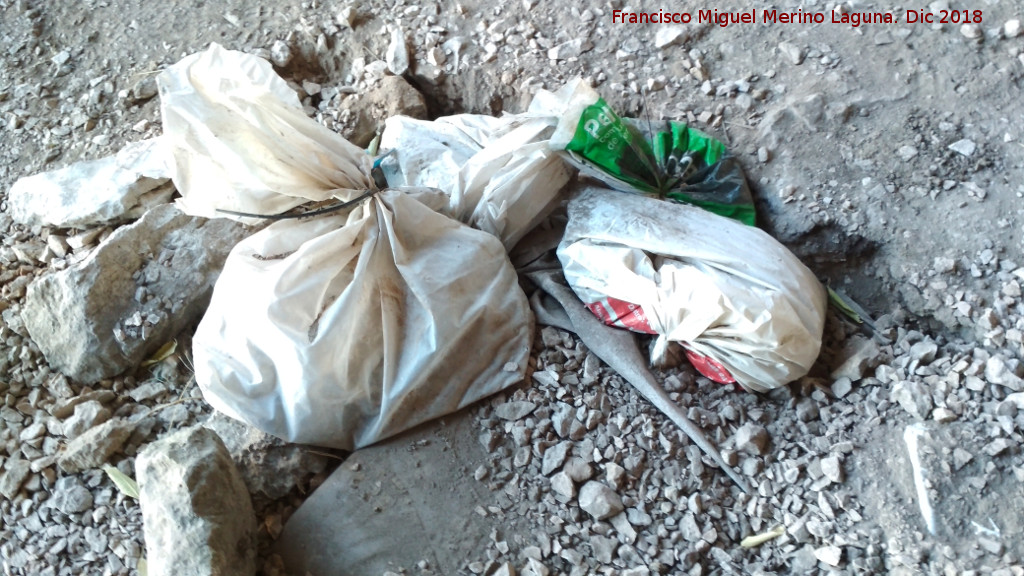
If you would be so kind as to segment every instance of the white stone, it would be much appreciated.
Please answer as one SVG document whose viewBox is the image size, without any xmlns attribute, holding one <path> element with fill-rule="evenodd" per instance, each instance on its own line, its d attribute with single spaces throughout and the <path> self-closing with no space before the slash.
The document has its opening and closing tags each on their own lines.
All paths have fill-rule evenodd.
<svg viewBox="0 0 1024 576">
<path fill-rule="evenodd" d="M 11 188 L 8 199 L 8 211 L 15 221 L 28 225 L 50 225 L 66 228 L 81 228 L 120 219 L 138 217 L 150 207 L 169 201 L 175 190 L 168 183 L 172 171 L 168 165 L 168 153 L 157 138 L 130 143 L 115 155 L 91 161 L 78 162 L 64 168 L 19 179 Z"/>
<path fill-rule="evenodd" d="M 576 38 L 553 47 L 549 49 L 547 54 L 549 59 L 554 60 L 564 60 L 572 58 L 577 58 L 594 47 L 590 41 L 579 38 Z"/>
<path fill-rule="evenodd" d="M 1007 38 L 1014 38 L 1021 35 L 1023 31 L 1020 20 L 1016 19 L 1011 19 L 1004 23 L 1003 28 L 1003 35 Z"/>
<path fill-rule="evenodd" d="M 438 47 L 434 47 L 428 51 L 427 56 L 427 61 L 431 64 L 439 67 L 444 65 L 446 61 L 446 56 L 443 50 Z"/>
<path fill-rule="evenodd" d="M 302 87 L 308 96 L 313 96 L 318 94 L 322 91 L 322 86 L 318 83 L 306 80 L 302 81 Z"/>
<path fill-rule="evenodd" d="M 526 566 L 522 572 L 523 576 L 549 576 L 549 569 L 539 561 L 533 558 L 529 558 Z"/>
<path fill-rule="evenodd" d="M 291 50 L 288 44 L 281 40 L 276 40 L 271 47 L 270 52 L 270 59 L 273 64 L 278 67 L 285 67 L 290 63 L 292 56 Z"/>
<path fill-rule="evenodd" d="M 149 445 L 137 458 L 136 469 L 145 534 L 147 562 L 150 574 L 188 574 L 196 576 L 250 576 L 256 572 L 256 521 L 248 491 L 231 457 L 220 438 L 208 429 L 198 426 L 173 434 Z"/>
<path fill-rule="evenodd" d="M 766 453 L 770 438 L 768 432 L 762 427 L 751 422 L 747 422 L 736 431 L 735 437 L 736 449 L 745 451 L 748 453 L 756 455 L 762 455 Z"/>
<path fill-rule="evenodd" d="M 563 501 L 567 502 L 576 496 L 576 488 L 575 484 L 569 476 L 564 472 L 559 472 L 551 477 L 551 489 L 553 493 Z"/>
<path fill-rule="evenodd" d="M 783 42 L 779 44 L 779 51 L 794 65 L 799 65 L 804 61 L 805 55 L 803 50 L 794 44 L 787 42 Z"/>
<path fill-rule="evenodd" d="M 983 34 L 981 27 L 976 24 L 967 23 L 960 26 L 959 30 L 962 35 L 967 38 L 972 40 L 981 38 Z"/>
<path fill-rule="evenodd" d="M 341 9 L 337 15 L 336 20 L 338 24 L 349 28 L 353 28 L 356 14 L 352 7 L 348 6 Z"/>
<path fill-rule="evenodd" d="M 580 489 L 578 501 L 581 508 L 597 520 L 603 520 L 619 513 L 624 509 L 621 499 L 618 494 L 606 485 L 596 481 L 589 481 Z"/>
<path fill-rule="evenodd" d="M 821 468 L 822 472 L 828 479 L 834 483 L 838 483 L 842 481 L 842 468 L 838 457 L 834 456 L 829 456 L 821 460 Z"/>
<path fill-rule="evenodd" d="M 387 50 L 386 59 L 387 69 L 393 74 L 397 76 L 403 76 L 409 69 L 409 55 L 404 33 L 400 27 L 394 27 L 391 31 L 391 40 Z"/>
<path fill-rule="evenodd" d="M 820 561 L 834 567 L 839 565 L 842 555 L 842 549 L 834 545 L 827 545 L 814 550 L 814 556 Z"/>
<path fill-rule="evenodd" d="M 564 441 L 548 448 L 544 453 L 541 472 L 545 475 L 550 474 L 562 466 L 565 461 L 572 446 L 572 442 L 568 441 Z"/>
<path fill-rule="evenodd" d="M 972 156 L 976 149 L 976 145 L 971 139 L 961 139 L 949 145 L 949 149 L 958 153 L 966 157 Z"/>
<path fill-rule="evenodd" d="M 658 26 L 655 36 L 655 47 L 660 49 L 675 45 L 684 41 L 687 35 L 686 28 L 682 26 L 674 25 Z"/>
<path fill-rule="evenodd" d="M 494 413 L 495 416 L 504 420 L 512 421 L 524 418 L 535 410 L 537 406 L 535 403 L 524 401 L 512 401 L 501 404 L 495 408 Z"/>
</svg>

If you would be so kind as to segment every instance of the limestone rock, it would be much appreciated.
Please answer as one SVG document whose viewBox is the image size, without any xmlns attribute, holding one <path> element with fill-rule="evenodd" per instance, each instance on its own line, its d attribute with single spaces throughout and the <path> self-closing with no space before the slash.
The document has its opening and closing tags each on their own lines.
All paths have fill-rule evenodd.
<svg viewBox="0 0 1024 576">
<path fill-rule="evenodd" d="M 761 426 L 748 422 L 739 428 L 736 432 L 735 438 L 737 450 L 743 450 L 751 454 L 758 455 L 762 455 L 766 453 L 770 439 L 768 432 Z"/>
<path fill-rule="evenodd" d="M 892 400 L 898 402 L 906 411 L 920 419 L 927 419 L 933 408 L 933 400 L 931 395 L 925 386 L 919 382 L 913 381 L 901 381 L 892 387 L 891 396 Z"/>
<path fill-rule="evenodd" d="M 99 467 L 104 464 L 110 462 L 110 458 L 119 451 L 132 434 L 138 424 L 122 418 L 114 418 L 90 429 L 68 443 L 66 448 L 59 456 L 57 461 L 59 468 L 68 473 L 77 473 L 87 469 Z"/>
<path fill-rule="evenodd" d="M 500 405 L 495 408 L 495 416 L 504 420 L 514 421 L 525 417 L 536 409 L 536 404 L 531 402 L 523 401 L 512 401 Z"/>
<path fill-rule="evenodd" d="M 217 433 L 233 458 L 250 493 L 254 495 L 260 494 L 272 499 L 279 499 L 284 497 L 297 486 L 303 477 L 324 471 L 330 458 L 310 451 L 299 445 L 287 443 L 247 424 L 216 412 L 204 425 Z"/>
<path fill-rule="evenodd" d="M 149 573 L 154 575 L 185 574 L 200 576 L 251 576 L 256 570 L 256 521 L 248 492 L 223 443 L 214 432 L 199 426 L 183 430 L 149 445 L 137 458 L 136 467 L 144 526 Z"/>
<path fill-rule="evenodd" d="M 686 27 L 677 25 L 658 26 L 655 36 L 655 46 L 660 49 L 685 42 L 690 35 Z"/>
<path fill-rule="evenodd" d="M 81 403 L 75 406 L 73 415 L 66 420 L 63 424 L 63 431 L 65 436 L 69 438 L 74 438 L 85 432 L 91 428 L 106 421 L 110 418 L 111 414 L 110 410 L 104 407 L 100 402 L 94 400 Z"/>
<path fill-rule="evenodd" d="M 382 127 L 387 118 L 398 115 L 403 115 L 424 120 L 427 116 L 426 102 L 422 94 L 400 76 L 385 76 L 364 93 L 347 95 L 338 104 L 341 111 L 347 113 L 351 117 L 344 125 L 341 135 L 357 146 L 364 147 L 373 139 L 378 128 Z"/>
<path fill-rule="evenodd" d="M 22 315 L 26 328 L 52 367 L 83 383 L 92 383 L 118 374 L 138 364 L 181 331 L 206 308 L 215 281 L 231 248 L 248 233 L 244 226 L 228 220 L 209 220 L 184 215 L 171 205 L 161 205 L 149 211 L 136 223 L 118 229 L 80 263 L 64 270 L 42 277 L 29 286 Z"/>
<path fill-rule="evenodd" d="M 409 69 L 409 54 L 404 34 L 401 28 L 396 27 L 391 30 L 391 40 L 387 50 L 386 59 L 387 67 L 390 72 L 397 76 L 403 76 Z"/>
<path fill-rule="evenodd" d="M 64 168 L 19 179 L 11 188 L 8 199 L 8 211 L 16 221 L 28 225 L 52 225 L 62 227 L 85 227 L 117 220 L 137 217 L 151 207 L 169 201 L 174 191 L 173 185 L 169 184 L 170 175 L 164 150 L 157 138 L 129 144 L 115 155 L 96 160 L 76 163 Z"/>
<path fill-rule="evenodd" d="M 543 456 L 541 473 L 545 475 L 549 475 L 564 464 L 573 443 L 569 441 L 563 441 L 547 449 Z"/>
<path fill-rule="evenodd" d="M 273 44 L 270 50 L 270 59 L 274 66 L 281 67 L 286 67 L 291 62 L 292 54 L 290 47 L 287 43 L 281 40 L 276 40 Z"/>
<path fill-rule="evenodd" d="M 547 54 L 549 59 L 554 60 L 563 60 L 580 57 L 584 53 L 589 51 L 594 47 L 590 41 L 579 38 L 577 38 L 557 45 L 549 49 Z"/>
<path fill-rule="evenodd" d="M 562 501 L 567 502 L 576 496 L 576 489 L 575 484 L 571 478 L 564 471 L 556 474 L 551 478 L 551 489 L 558 499 Z"/>
<path fill-rule="evenodd" d="M 827 545 L 814 550 L 814 556 L 819 560 L 831 566 L 838 566 L 842 557 L 842 549 L 834 545 Z"/>
<path fill-rule="evenodd" d="M 0 475 L 0 494 L 9 499 L 13 499 L 22 484 L 30 472 L 30 462 L 19 458 L 8 458 L 3 465 L 3 471 Z"/>
<path fill-rule="evenodd" d="M 597 520 L 603 520 L 622 512 L 624 508 L 621 499 L 617 493 L 604 484 L 596 481 L 589 481 L 580 489 L 578 501 L 581 508 Z"/>
<path fill-rule="evenodd" d="M 92 507 L 94 500 L 92 492 L 75 476 L 69 476 L 57 480 L 48 504 L 65 515 L 77 514 L 85 511 Z"/>
<path fill-rule="evenodd" d="M 867 371 L 877 365 L 880 352 L 878 345 L 871 339 L 860 337 L 856 337 L 846 341 L 840 354 L 841 361 L 831 374 L 832 379 L 848 378 L 852 383 L 861 379 Z"/>
</svg>

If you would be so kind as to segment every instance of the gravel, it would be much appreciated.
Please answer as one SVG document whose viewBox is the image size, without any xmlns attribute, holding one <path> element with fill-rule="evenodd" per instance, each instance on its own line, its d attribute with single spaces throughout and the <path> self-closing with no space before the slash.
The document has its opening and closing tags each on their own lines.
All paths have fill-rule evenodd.
<svg viewBox="0 0 1024 576">
<path fill-rule="evenodd" d="M 471 5 L 347 5 L 318 1 L 253 10 L 236 2 L 208 3 L 181 12 L 171 5 L 81 7 L 1 1 L 5 57 L 0 64 L 0 205 L 17 177 L 111 154 L 128 142 L 161 133 L 153 72 L 216 40 L 265 55 L 302 90 L 306 109 L 332 129 L 347 122 L 329 97 L 364 92 L 386 74 L 389 27 L 400 19 L 414 83 L 430 94 L 430 111 L 516 112 L 534 91 L 580 74 L 593 82 L 616 110 L 682 119 L 724 138 L 748 169 L 768 227 L 818 272 L 874 313 L 875 334 L 832 316 L 822 359 L 813 374 L 769 395 L 753 396 L 714 385 L 684 367 L 659 374 L 677 401 L 756 487 L 744 496 L 679 433 L 571 336 L 553 329 L 539 330 L 531 385 L 478 408 L 482 442 L 492 459 L 466 471 L 467 480 L 508 495 L 510 521 L 533 522 L 534 542 L 497 542 L 470 562 L 487 574 L 850 573 L 1021 573 L 1020 520 L 1000 515 L 987 497 L 1019 511 L 1017 484 L 1023 481 L 1021 391 L 1022 330 L 1019 198 L 1023 196 L 1018 127 L 1001 119 L 1021 116 L 1019 97 L 1004 84 L 1024 60 L 1019 16 L 1013 3 L 991 2 L 981 27 L 901 24 L 882 30 L 811 27 L 797 36 L 784 27 L 768 45 L 747 27 L 612 27 L 607 8 L 526 3 L 479 11 Z M 97 466 L 105 462 L 132 476 L 137 451 L 163 435 L 210 417 L 189 374 L 187 333 L 172 357 L 140 372 L 83 384 L 60 375 L 46 363 L 21 321 L 26 287 L 46 271 L 66 268 L 86 257 L 116 225 L 79 229 L 16 225 L 0 211 L 0 422 L 0 560 L 9 574 L 133 573 L 145 553 L 140 510 Z M 915 490 L 909 488 L 903 427 L 918 420 L 934 426 L 974 425 L 977 443 L 937 440 L 932 485 L 946 518 L 965 518 L 940 540 L 925 534 Z M 317 480 L 300 473 L 294 490 L 257 505 L 257 518 L 279 526 Z M 787 533 L 756 549 L 742 550 L 737 542 L 780 525 Z M 618 497 L 620 512 L 599 520 L 581 504 L 612 506 Z M 975 74 L 962 79 L 965 61 Z"/>
</svg>

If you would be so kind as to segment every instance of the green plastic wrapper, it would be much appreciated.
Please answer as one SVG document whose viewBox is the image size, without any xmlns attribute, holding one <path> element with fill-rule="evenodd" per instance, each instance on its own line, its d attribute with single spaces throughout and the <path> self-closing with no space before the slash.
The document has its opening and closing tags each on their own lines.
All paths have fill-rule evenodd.
<svg viewBox="0 0 1024 576">
<path fill-rule="evenodd" d="M 751 193 L 739 163 L 718 140 L 684 123 L 662 121 L 643 129 L 638 121 L 621 117 L 592 89 L 578 81 L 567 87 L 572 92 L 567 108 L 551 141 L 551 146 L 564 151 L 569 160 L 585 174 L 595 178 L 615 189 L 695 205 L 714 213 L 751 225 L 755 225 L 755 211 Z"/>
</svg>

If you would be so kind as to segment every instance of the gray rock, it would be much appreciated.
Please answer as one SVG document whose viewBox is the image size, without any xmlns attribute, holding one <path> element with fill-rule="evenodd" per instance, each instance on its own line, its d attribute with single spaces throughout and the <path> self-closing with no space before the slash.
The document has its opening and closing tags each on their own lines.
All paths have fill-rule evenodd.
<svg viewBox="0 0 1024 576">
<path fill-rule="evenodd" d="M 70 439 L 78 436 L 93 427 L 106 421 L 110 418 L 111 414 L 110 410 L 104 407 L 100 402 L 94 400 L 92 401 L 84 402 L 75 406 L 73 415 L 63 422 L 63 434 Z"/>
<path fill-rule="evenodd" d="M 562 470 L 575 482 L 579 483 L 584 482 L 593 477 L 594 471 L 592 467 L 581 458 L 575 457 L 569 459 Z"/>
<path fill-rule="evenodd" d="M 617 493 L 604 484 L 596 481 L 589 481 L 580 489 L 578 501 L 581 508 L 597 520 L 603 520 L 622 512 L 624 508 L 621 499 Z"/>
<path fill-rule="evenodd" d="M 969 452 L 957 446 L 953 451 L 953 462 L 955 470 L 960 470 L 973 459 L 973 455 Z"/>
<path fill-rule="evenodd" d="M 511 401 L 500 405 L 495 408 L 494 415 L 500 419 L 513 421 L 523 418 L 531 413 L 536 409 L 537 405 L 534 403 L 526 401 Z"/>
<path fill-rule="evenodd" d="M 685 42 L 689 37 L 688 29 L 686 27 L 677 25 L 658 26 L 655 36 L 655 47 L 660 49 Z"/>
<path fill-rule="evenodd" d="M 575 418 L 572 407 L 564 403 L 559 403 L 557 408 L 551 416 L 552 426 L 554 431 L 559 437 L 564 438 L 568 436 L 570 431 L 572 422 Z"/>
<path fill-rule="evenodd" d="M 831 388 L 833 394 L 838 398 L 843 398 L 852 391 L 852 383 L 850 378 L 844 376 L 835 380 Z"/>
<path fill-rule="evenodd" d="M 640 526 L 648 526 L 652 524 L 653 520 L 649 514 L 638 508 L 631 508 L 627 510 L 627 517 L 630 524 Z"/>
<path fill-rule="evenodd" d="M 1008 388 L 1015 392 L 1024 391 L 1024 381 L 1019 376 L 1009 369 L 1006 362 L 1000 356 L 992 356 L 986 361 L 985 368 L 985 379 L 992 384 L 997 384 Z"/>
<path fill-rule="evenodd" d="M 137 103 L 143 102 L 152 98 L 158 94 L 158 87 L 155 76 L 147 75 L 137 81 L 132 88 L 130 94 L 130 102 Z"/>
<path fill-rule="evenodd" d="M 794 65 L 799 65 L 805 60 L 805 52 L 800 47 L 788 42 L 781 42 L 778 47 L 781 53 Z"/>
<path fill-rule="evenodd" d="M 756 455 L 764 455 L 767 451 L 768 445 L 770 441 L 770 437 L 766 429 L 754 423 L 747 422 L 736 431 L 735 438 L 736 449 L 745 451 L 748 453 Z"/>
<path fill-rule="evenodd" d="M 817 560 L 813 546 L 808 544 L 793 552 L 790 558 L 790 567 L 793 573 L 803 574 L 804 573 L 809 573 L 816 569 L 817 565 Z"/>
<path fill-rule="evenodd" d="M 619 465 L 613 462 L 608 462 L 604 464 L 606 479 L 608 483 L 617 488 L 623 488 L 627 481 L 627 475 L 625 469 Z"/>
<path fill-rule="evenodd" d="M 542 465 L 542 474 L 547 475 L 553 472 L 564 464 L 573 443 L 569 441 L 564 441 L 548 448 L 544 453 Z"/>
<path fill-rule="evenodd" d="M 167 165 L 165 152 L 158 138 L 128 144 L 116 155 L 92 161 L 79 162 L 58 170 L 21 178 L 12 186 L 8 198 L 8 211 L 16 221 L 30 226 L 51 225 L 62 227 L 85 227 L 122 219 L 136 218 L 155 205 L 168 202 L 174 191 L 173 185 L 169 184 L 170 172 Z"/>
<path fill-rule="evenodd" d="M 590 535 L 590 544 L 594 557 L 600 562 L 607 564 L 611 562 L 616 549 L 618 548 L 619 542 L 615 539 L 597 535 Z"/>
<path fill-rule="evenodd" d="M 13 499 L 21 486 L 30 473 L 30 462 L 19 458 L 8 458 L 3 464 L 3 472 L 0 476 L 0 494 L 9 499 Z"/>
<path fill-rule="evenodd" d="M 949 145 L 949 149 L 966 157 L 972 156 L 976 149 L 976 145 L 972 140 L 966 139 L 962 139 Z"/>
<path fill-rule="evenodd" d="M 798 419 L 803 422 L 809 422 L 819 418 L 820 412 L 817 402 L 810 398 L 805 398 L 798 403 L 796 407 L 796 414 Z"/>
<path fill-rule="evenodd" d="M 932 411 L 933 405 L 933 400 L 931 394 L 924 385 L 919 382 L 913 381 L 901 381 L 894 385 L 890 394 L 891 399 L 899 403 L 908 413 L 921 419 L 927 419 Z"/>
<path fill-rule="evenodd" d="M 80 514 L 93 506 L 93 496 L 91 491 L 82 484 L 81 480 L 74 476 L 68 476 L 57 480 L 48 504 L 65 515 Z"/>
<path fill-rule="evenodd" d="M 635 529 L 630 522 L 626 513 L 620 513 L 610 518 L 610 522 L 615 529 L 620 539 L 621 540 L 628 544 L 633 544 L 636 540 L 637 534 Z"/>
<path fill-rule="evenodd" d="M 396 26 L 391 31 L 391 40 L 388 47 L 386 55 L 386 61 L 388 69 L 391 73 L 397 76 L 403 76 L 409 69 L 409 54 L 404 34 L 401 28 Z"/>
<path fill-rule="evenodd" d="M 557 45 L 549 49 L 547 53 L 549 59 L 554 60 L 564 60 L 572 58 L 577 58 L 584 53 L 589 51 L 593 48 L 593 44 L 589 41 L 581 38 L 577 38 Z"/>
<path fill-rule="evenodd" d="M 183 430 L 149 445 L 137 458 L 136 467 L 144 526 L 148 567 L 151 574 L 175 574 L 239 576 L 251 576 L 256 571 L 256 521 L 248 492 L 224 444 L 216 434 L 208 429 L 198 426 Z"/>
<path fill-rule="evenodd" d="M 171 205 L 161 205 L 149 211 L 136 223 L 118 229 L 80 263 L 65 270 L 44 276 L 29 286 L 22 313 L 25 326 L 51 366 L 81 383 L 92 383 L 118 374 L 137 365 L 192 322 L 204 310 L 228 252 L 248 231 L 244 226 L 225 219 L 209 220 L 185 215 Z M 141 289 L 147 294 L 144 304 L 135 298 Z"/>
<path fill-rule="evenodd" d="M 938 349 L 937 343 L 929 340 L 925 341 L 918 342 L 911 346 L 909 353 L 911 360 L 916 361 L 920 364 L 929 364 L 935 359 Z"/>
<path fill-rule="evenodd" d="M 312 452 L 302 446 L 287 443 L 242 422 L 226 416 L 218 412 L 211 416 L 203 425 L 217 433 L 233 458 L 250 493 L 254 495 L 259 494 L 275 500 L 284 497 L 296 487 L 303 478 L 324 471 L 330 458 Z"/>
<path fill-rule="evenodd" d="M 288 44 L 281 40 L 276 40 L 272 45 L 270 51 L 270 59 L 274 66 L 281 67 L 286 67 L 290 62 L 292 58 L 292 53 Z"/>
<path fill-rule="evenodd" d="M 424 96 L 403 78 L 399 76 L 384 76 L 371 88 L 364 93 L 351 94 L 343 98 L 338 106 L 341 111 L 347 111 L 352 118 L 346 123 L 341 131 L 341 135 L 357 146 L 364 147 L 376 136 L 376 132 L 388 117 L 403 115 L 425 120 L 428 113 Z"/>
<path fill-rule="evenodd" d="M 120 418 L 114 418 L 92 428 L 68 443 L 64 451 L 60 453 L 57 463 L 62 470 L 70 474 L 97 467 L 109 462 L 112 456 L 121 449 L 139 424 Z"/>
<path fill-rule="evenodd" d="M 834 545 L 827 545 L 813 550 L 813 553 L 816 558 L 822 562 L 834 567 L 839 565 L 842 557 L 842 549 Z"/>
<path fill-rule="evenodd" d="M 834 456 L 829 456 L 821 460 L 821 469 L 824 476 L 834 483 L 838 483 L 842 481 L 842 468 L 838 457 Z"/>
<path fill-rule="evenodd" d="M 696 521 L 695 515 L 691 512 L 687 512 L 680 523 L 680 531 L 683 537 L 686 541 L 691 543 L 699 541 L 701 538 L 702 532 Z"/>
<path fill-rule="evenodd" d="M 998 438 L 984 446 L 984 451 L 991 456 L 996 456 L 1004 452 L 1011 447 L 1011 443 L 1004 438 Z"/>
<path fill-rule="evenodd" d="M 572 479 L 564 471 L 556 474 L 551 477 L 551 490 L 561 501 L 566 502 L 576 496 L 576 486 Z"/>
<path fill-rule="evenodd" d="M 879 347 L 873 340 L 861 337 L 855 337 L 846 341 L 839 355 L 841 359 L 840 363 L 831 373 L 832 379 L 847 378 L 854 382 L 860 380 L 866 372 L 877 364 L 880 353 Z"/>
</svg>

